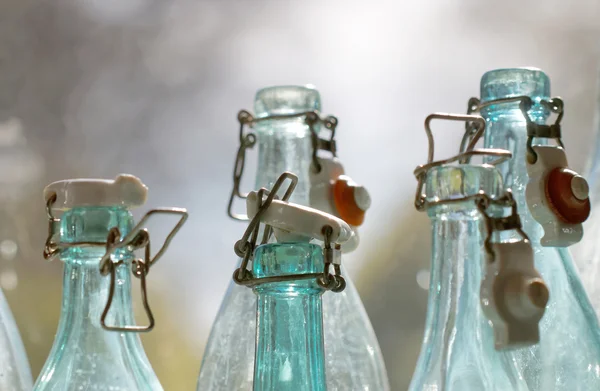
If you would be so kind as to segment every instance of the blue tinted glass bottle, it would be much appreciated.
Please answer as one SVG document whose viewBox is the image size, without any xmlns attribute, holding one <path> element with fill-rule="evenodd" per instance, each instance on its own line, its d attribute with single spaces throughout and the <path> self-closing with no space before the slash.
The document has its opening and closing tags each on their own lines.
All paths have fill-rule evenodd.
<svg viewBox="0 0 600 391">
<path fill-rule="evenodd" d="M 323 342 L 323 309 L 321 296 L 325 290 L 314 279 L 276 282 L 258 284 L 253 289 L 257 297 L 256 317 L 258 326 L 256 330 L 256 362 L 254 374 L 254 391 L 325 391 L 325 356 Z M 256 278 L 271 277 L 299 274 L 321 273 L 324 266 L 322 249 L 318 244 L 300 243 L 277 243 L 260 246 L 256 249 L 253 264 L 253 273 Z"/>
<path fill-rule="evenodd" d="M 484 248 L 485 227 L 482 215 L 473 200 L 450 203 L 444 202 L 484 193 L 493 198 L 501 196 L 504 191 L 499 173 L 494 167 L 461 165 L 456 166 L 441 166 L 430 169 L 426 177 L 425 186 L 426 202 L 442 202 L 429 208 L 427 212 L 432 221 L 432 271 L 429 291 L 427 316 L 424 339 L 417 365 L 409 390 L 414 391 L 442 390 L 449 391 L 525 391 L 529 390 L 521 378 L 519 371 L 512 361 L 512 354 L 494 350 L 494 333 L 481 308 L 480 301 L 480 288 L 484 274 L 483 269 L 486 262 Z"/>
<path fill-rule="evenodd" d="M 162 387 L 149 363 L 137 333 L 108 331 L 101 326 L 101 315 L 107 303 L 110 285 L 110 276 L 101 275 L 99 262 L 107 250 L 102 246 L 75 245 L 61 250 L 60 259 L 64 264 L 63 295 L 61 313 L 57 334 L 50 354 L 34 386 L 35 391 L 121 390 L 134 391 L 162 391 Z M 128 234 L 134 225 L 133 216 L 125 206 L 126 200 L 120 200 L 109 206 L 105 201 L 103 206 L 75 206 L 64 211 L 60 221 L 59 242 L 69 244 L 86 242 L 101 243 L 106 242 L 109 231 L 114 227 L 118 227 L 123 237 Z M 106 325 L 124 326 L 136 324 L 133 312 L 131 292 L 132 286 L 132 252 L 119 250 L 118 255 L 123 262 L 115 266 L 115 290 L 111 308 L 106 319 Z"/>
<path fill-rule="evenodd" d="M 348 277 L 346 289 L 341 294 L 324 295 L 325 348 L 328 391 L 356 389 L 389 390 L 385 368 L 376 337 L 355 287 Z M 248 289 L 231 282 L 211 330 L 211 334 L 205 350 L 198 382 L 198 391 L 211 390 L 218 391 L 247 390 L 251 388 L 254 368 L 256 296 Z M 253 128 L 257 138 L 259 158 L 255 184 L 257 189 L 263 187 L 270 188 L 282 172 L 289 171 L 297 175 L 299 181 L 290 201 L 303 205 L 309 205 L 309 172 L 312 159 L 312 146 L 309 128 L 303 117 L 286 119 L 266 120 L 255 124 Z M 318 91 L 312 88 L 295 86 L 279 86 L 260 90 L 255 97 L 254 114 L 257 118 L 285 114 L 294 114 L 322 109 Z M 335 332 L 341 323 L 345 326 L 345 333 Z M 240 328 L 240 318 L 245 320 L 247 327 Z M 348 360 L 338 360 L 345 356 Z"/>
<path fill-rule="evenodd" d="M 29 391 L 32 387 L 32 378 L 30 369 L 24 347 L 10 309 L 2 292 L 0 289 L 0 390 L 13 391 Z"/>
<path fill-rule="evenodd" d="M 525 189 L 529 180 L 526 165 L 526 145 L 527 137 L 526 122 L 517 102 L 491 105 L 481 110 L 481 114 L 486 120 L 485 147 L 508 149 L 514 154 L 509 163 L 499 166 L 506 187 L 511 189 L 517 202 L 523 226 L 534 247 L 535 265 L 548 285 L 551 294 L 544 316 L 540 324 L 540 344 L 516 351 L 516 362 L 531 390 L 585 390 L 600 389 L 600 331 L 597 319 L 577 274 L 567 248 L 541 247 L 542 227 L 531 217 L 525 197 Z M 492 70 L 483 76 L 481 82 L 481 101 L 486 102 L 502 98 L 527 95 L 535 102 L 550 98 L 550 80 L 541 70 L 528 68 Z M 549 113 L 537 104 L 530 112 L 531 119 L 539 123 L 546 123 Z M 543 140 L 534 140 L 533 144 L 542 144 Z"/>
<path fill-rule="evenodd" d="M 596 114 L 597 127 L 595 131 L 595 138 L 589 160 L 587 166 L 587 171 L 585 176 L 589 184 L 590 199 L 592 203 L 591 213 L 590 217 L 584 224 L 584 229 L 585 233 L 581 242 L 575 245 L 571 248 L 577 268 L 578 268 L 583 285 L 598 316 L 600 317 L 600 244 L 598 238 L 600 238 L 600 138 L 600 110 Z M 599 97 L 598 103 L 600 103 L 600 94 Z"/>
</svg>

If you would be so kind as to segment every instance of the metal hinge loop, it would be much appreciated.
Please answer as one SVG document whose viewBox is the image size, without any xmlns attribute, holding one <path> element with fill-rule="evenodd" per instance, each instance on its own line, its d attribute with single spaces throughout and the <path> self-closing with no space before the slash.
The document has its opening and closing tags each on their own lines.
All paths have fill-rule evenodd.
<svg viewBox="0 0 600 391">
<path fill-rule="evenodd" d="M 227 213 L 230 218 L 240 221 L 248 221 L 248 215 L 234 213 L 233 207 L 236 197 L 244 201 L 247 197 L 247 193 L 242 193 L 240 188 L 246 161 L 246 151 L 253 148 L 256 144 L 257 138 L 256 134 L 251 132 L 244 135 L 244 130 L 245 126 L 252 128 L 255 124 L 270 120 L 278 120 L 298 118 L 303 117 L 310 130 L 312 150 L 312 165 L 317 172 L 320 172 L 321 166 L 317 154 L 318 150 L 324 150 L 329 152 L 335 157 L 337 153 L 335 134 L 338 122 L 337 118 L 333 116 L 321 117 L 318 111 L 312 111 L 290 114 L 286 114 L 266 116 L 257 118 L 253 114 L 246 110 L 242 110 L 238 113 L 239 131 L 239 140 L 240 144 L 236 156 L 234 164 L 233 181 L 233 187 L 229 199 L 227 209 Z M 316 126 L 319 122 L 323 124 L 325 128 L 331 131 L 330 139 L 323 139 L 319 137 Z"/>
<path fill-rule="evenodd" d="M 341 273 L 341 247 L 337 244 L 332 248 L 331 237 L 334 230 L 329 226 L 323 226 L 324 244 L 324 269 L 322 273 L 298 274 L 279 276 L 256 278 L 248 268 L 248 264 L 253 258 L 260 227 L 261 217 L 276 198 L 276 194 L 286 179 L 290 179 L 290 184 L 282 200 L 287 201 L 290 197 L 298 181 L 297 176 L 289 172 L 284 172 L 278 179 L 270 191 L 264 188 L 260 189 L 257 194 L 258 209 L 256 214 L 252 219 L 242 237 L 234 246 L 235 253 L 242 258 L 241 266 L 233 272 L 233 279 L 237 284 L 250 287 L 260 284 L 272 282 L 280 282 L 311 279 L 315 279 L 322 288 L 336 292 L 342 292 L 347 284 Z M 273 228 L 265 223 L 264 231 L 261 244 L 267 243 Z M 332 266 L 335 274 L 330 273 Z"/>
<path fill-rule="evenodd" d="M 106 305 L 102 313 L 100 321 L 102 327 L 107 330 L 122 332 L 146 332 L 151 330 L 155 325 L 154 317 L 148 302 L 146 277 L 150 269 L 163 255 L 174 237 L 188 218 L 187 210 L 180 208 L 159 208 L 148 211 L 130 232 L 120 241 L 121 233 L 117 226 L 108 231 L 106 242 L 79 242 L 61 243 L 56 240 L 60 219 L 53 215 L 52 206 L 56 199 L 56 193 L 47 199 L 46 207 L 49 223 L 48 235 L 44 250 L 44 259 L 53 260 L 64 250 L 75 247 L 104 247 L 106 250 L 99 262 L 99 270 L 102 276 L 110 275 L 109 293 Z M 142 301 L 149 323 L 145 326 L 128 325 L 122 326 L 107 325 L 105 321 L 112 303 L 116 287 L 116 268 L 124 262 L 123 258 L 113 262 L 112 256 L 117 249 L 124 249 L 131 253 L 139 249 L 145 250 L 143 259 L 136 258 L 132 259 L 132 274 L 140 280 Z M 156 254 L 152 258 L 150 247 L 150 236 L 147 230 L 143 227 L 151 216 L 159 214 L 168 215 L 177 215 L 181 217 L 167 236 L 163 244 Z"/>
</svg>

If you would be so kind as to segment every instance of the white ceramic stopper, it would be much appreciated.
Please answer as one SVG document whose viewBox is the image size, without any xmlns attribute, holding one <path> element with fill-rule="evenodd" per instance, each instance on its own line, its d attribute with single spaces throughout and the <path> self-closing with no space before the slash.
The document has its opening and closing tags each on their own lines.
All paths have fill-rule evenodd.
<svg viewBox="0 0 600 391">
<path fill-rule="evenodd" d="M 142 205 L 146 202 L 148 189 L 137 177 L 127 174 L 119 174 L 114 180 L 98 179 L 71 179 L 54 182 L 47 186 L 44 190 L 44 196 L 45 202 L 56 193 L 56 201 L 52 204 L 52 209 L 65 210 L 81 206 L 124 206 L 131 209 Z"/>
</svg>

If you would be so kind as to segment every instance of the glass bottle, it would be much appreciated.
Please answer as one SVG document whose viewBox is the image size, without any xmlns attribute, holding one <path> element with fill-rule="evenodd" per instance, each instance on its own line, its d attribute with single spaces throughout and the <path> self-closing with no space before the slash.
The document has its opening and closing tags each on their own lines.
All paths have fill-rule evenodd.
<svg viewBox="0 0 600 391">
<path fill-rule="evenodd" d="M 46 248 L 50 253 L 60 247 L 56 254 L 64 263 L 63 296 L 60 321 L 52 350 L 34 386 L 34 391 L 121 390 L 159 391 L 163 389 L 146 356 L 138 333 L 132 332 L 105 330 L 106 326 L 113 327 L 125 327 L 135 324 L 131 295 L 133 263 L 141 265 L 129 249 L 117 249 L 107 261 L 113 271 L 107 275 L 101 271 L 101 261 L 107 252 L 108 234 L 118 228 L 116 239 L 124 238 L 134 231 L 134 219 L 129 209 L 145 202 L 147 188 L 134 176 L 119 175 L 115 181 L 93 180 L 71 180 L 56 182 L 48 186 L 45 190 L 51 224 L 59 225 L 57 233 L 49 238 L 49 243 L 59 243 Z M 63 210 L 62 218 L 54 220 L 52 211 Z M 103 325 L 101 321 L 106 306 L 110 306 Z M 106 302 L 112 293 L 112 304 Z"/>
<path fill-rule="evenodd" d="M 29 365 L 23 344 L 16 325 L 7 302 L 1 289 L 0 292 L 0 389 L 8 391 L 29 391 L 32 387 L 32 377 Z"/>
<path fill-rule="evenodd" d="M 257 296 L 256 317 L 256 348 L 253 387 L 255 391 L 326 391 L 322 296 L 326 289 L 339 294 L 345 289 L 346 284 L 340 269 L 342 253 L 341 246 L 354 237 L 354 231 L 346 222 L 332 215 L 316 209 L 288 202 L 298 182 L 298 176 L 284 171 L 267 194 L 265 188 L 249 193 L 247 197 L 248 216 L 252 219 L 242 237 L 234 246 L 235 253 L 243 258 L 240 267 L 234 272 L 233 280 L 242 286 L 251 287 Z M 289 180 L 289 185 L 282 199 L 275 200 L 275 196 L 284 183 Z M 262 245 L 256 246 L 262 223 L 264 225 Z M 313 238 L 323 242 L 323 246 L 309 243 Z M 278 243 L 268 244 L 272 232 Z M 251 261 L 252 271 L 247 270 Z"/>
<path fill-rule="evenodd" d="M 253 289 L 257 297 L 256 317 L 258 326 L 256 330 L 256 362 L 254 380 L 254 391 L 292 390 L 297 391 L 325 391 L 325 356 L 323 342 L 323 320 L 322 295 L 325 290 L 313 279 L 265 283 L 256 285 Z M 257 247 L 253 264 L 253 273 L 256 278 L 274 277 L 295 274 L 322 273 L 324 266 L 322 248 L 316 244 L 297 242 L 299 243 L 273 243 Z"/>
<path fill-rule="evenodd" d="M 584 224 L 584 228 L 585 234 L 580 242 L 571 248 L 576 265 L 579 271 L 583 285 L 599 318 L 600 316 L 600 247 L 597 240 L 600 236 L 600 205 L 600 181 L 597 179 L 600 178 L 600 117 L 597 112 L 595 138 L 587 167 L 585 176 L 589 185 L 589 195 L 592 205 L 590 218 Z M 598 95 L 598 103 L 600 103 L 600 95 Z"/>
<path fill-rule="evenodd" d="M 550 98 L 550 80 L 541 70 L 531 68 L 496 69 L 483 75 L 481 82 L 481 103 L 488 105 L 480 110 L 487 123 L 487 129 L 485 133 L 485 147 L 506 149 L 514 153 L 510 162 L 499 167 L 506 187 L 511 189 L 517 204 L 523 227 L 533 245 L 535 257 L 535 265 L 547 283 L 551 293 L 545 314 L 540 324 L 540 341 L 538 345 L 515 352 L 516 361 L 530 390 L 585 390 L 600 389 L 600 329 L 596 317 L 566 248 L 540 246 L 543 229 L 532 217 L 525 198 L 525 190 L 529 180 L 526 161 L 527 136 L 526 121 L 521 111 L 519 102 L 499 103 L 494 104 L 489 102 L 503 98 L 529 96 L 535 104 L 529 114 L 531 119 L 537 123 L 546 123 L 549 113 L 539 102 Z M 543 139 L 534 139 L 533 144 L 543 144 Z M 505 237 L 506 242 L 512 238 Z"/>
<path fill-rule="evenodd" d="M 259 154 L 255 188 L 270 188 L 283 171 L 294 172 L 300 179 L 290 201 L 303 205 L 309 205 L 310 182 L 309 173 L 313 153 L 310 130 L 303 116 L 293 116 L 303 113 L 319 111 L 321 107 L 320 96 L 317 90 L 309 87 L 291 86 L 280 86 L 262 89 L 257 93 L 254 104 L 255 118 L 262 119 L 253 125 Z M 342 390 L 389 390 L 385 368 L 377 340 L 358 293 L 351 280 L 347 278 L 347 286 L 343 293 L 332 295 L 325 295 L 323 300 L 327 386 L 329 391 Z M 251 390 L 254 369 L 256 296 L 248 289 L 231 282 L 228 288 L 214 323 L 205 350 L 198 382 L 198 391 L 212 390 L 216 391 Z M 247 327 L 240 328 L 240 318 L 245 320 Z M 289 116 L 285 118 L 263 119 L 273 116 Z M 341 327 L 345 333 L 334 332 Z"/>
<path fill-rule="evenodd" d="M 484 247 L 485 227 L 481 213 L 472 199 L 457 201 L 464 198 L 483 194 L 495 199 L 504 193 L 502 180 L 496 168 L 489 166 L 458 165 L 432 167 L 426 175 L 425 184 L 425 201 L 433 204 L 426 210 L 432 221 L 432 263 L 425 333 L 421 351 L 409 390 L 414 391 L 442 390 L 447 391 L 525 391 L 529 390 L 521 378 L 519 370 L 514 364 L 510 353 L 495 350 L 493 330 L 483 312 L 479 298 L 485 262 Z"/>
</svg>

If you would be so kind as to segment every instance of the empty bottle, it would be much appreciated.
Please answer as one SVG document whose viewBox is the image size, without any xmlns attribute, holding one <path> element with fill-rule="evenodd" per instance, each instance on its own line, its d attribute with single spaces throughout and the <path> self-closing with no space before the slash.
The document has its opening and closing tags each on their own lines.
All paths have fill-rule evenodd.
<svg viewBox="0 0 600 391">
<path fill-rule="evenodd" d="M 259 156 L 256 178 L 256 188 L 271 188 L 281 173 L 285 171 L 293 172 L 299 178 L 297 187 L 290 201 L 307 206 L 311 204 L 311 170 L 317 141 L 313 133 L 325 124 L 327 128 L 331 122 L 321 120 L 318 116 L 321 105 L 319 93 L 314 88 L 294 86 L 279 86 L 260 90 L 256 95 L 253 114 L 242 111 L 239 117 L 241 125 L 240 138 L 241 146 L 236 163 L 235 184 L 230 205 L 230 216 L 236 217 L 231 211 L 234 195 L 242 195 L 239 189 L 239 180 L 242 174 L 245 149 L 257 143 Z M 332 295 L 325 295 L 323 299 L 327 386 L 329 391 L 341 390 L 389 390 L 387 375 L 376 337 L 358 294 L 351 281 L 347 279 L 347 286 L 343 293 Z M 213 325 L 210 337 L 206 346 L 198 382 L 198 391 L 212 390 L 216 391 L 251 390 L 254 370 L 256 297 L 251 290 L 238 286 L 231 282 Z M 254 133 L 243 134 L 244 125 L 252 126 Z M 240 328 L 240 318 L 246 326 Z M 342 326 L 344 333 L 336 332 Z"/>
<path fill-rule="evenodd" d="M 188 216 L 184 210 L 154 210 L 149 212 L 136 227 L 130 209 L 145 204 L 147 189 L 138 178 L 128 175 L 120 175 L 114 180 L 84 179 L 65 180 L 50 184 L 44 191 L 49 216 L 50 231 L 44 255 L 50 259 L 59 257 L 64 263 L 63 298 L 58 330 L 51 352 L 34 386 L 35 391 L 119 390 L 138 391 L 159 391 L 163 389 L 146 356 L 138 332 L 151 330 L 155 323 L 146 296 L 146 275 L 157 257 L 152 258 L 146 253 L 143 260 L 136 258 L 132 249 L 148 249 L 150 239 L 146 230 L 140 228 L 149 215 L 160 213 L 178 214 L 182 217 L 173 234 Z M 146 326 L 135 326 L 131 292 L 133 281 L 141 284 L 143 304 L 150 323 Z M 59 211 L 63 212 L 59 220 L 53 216 Z M 170 238 L 157 254 L 161 254 Z"/>
</svg>

